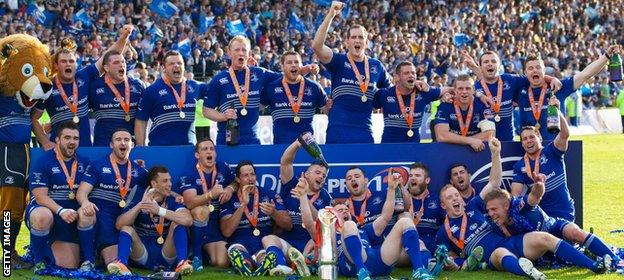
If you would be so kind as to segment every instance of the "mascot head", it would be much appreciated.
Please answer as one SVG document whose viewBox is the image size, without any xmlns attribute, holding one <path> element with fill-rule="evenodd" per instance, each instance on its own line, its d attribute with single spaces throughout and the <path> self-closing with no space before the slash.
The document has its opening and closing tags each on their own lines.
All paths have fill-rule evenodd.
<svg viewBox="0 0 624 280">
<path fill-rule="evenodd" d="M 48 76 L 51 70 L 49 49 L 36 38 L 25 34 L 14 34 L 0 39 L 0 89 L 5 96 L 14 96 L 20 105 L 25 108 L 30 108 L 34 106 L 38 100 L 44 100 L 48 98 L 51 92 L 52 86 L 52 82 Z"/>
</svg>

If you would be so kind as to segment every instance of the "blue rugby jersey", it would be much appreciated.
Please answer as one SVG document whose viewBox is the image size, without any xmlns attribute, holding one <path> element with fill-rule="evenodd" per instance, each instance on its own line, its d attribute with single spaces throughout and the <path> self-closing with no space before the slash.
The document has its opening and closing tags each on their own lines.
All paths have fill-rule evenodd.
<svg viewBox="0 0 624 280">
<path fill-rule="evenodd" d="M 207 92 L 204 103 L 204 107 L 209 108 L 213 108 L 222 113 L 233 106 L 237 112 L 237 121 L 239 125 L 240 133 L 240 139 L 239 144 L 260 144 L 257 134 L 257 122 L 259 117 L 260 93 L 263 87 L 268 83 L 280 78 L 280 74 L 258 67 L 249 67 L 250 71 L 250 81 L 248 97 L 246 105 L 247 115 L 242 117 L 241 113 L 242 105 L 237 94 L 227 69 L 216 74 L 208 84 Z M 217 144 L 225 144 L 226 122 L 218 122 Z M 246 70 L 242 70 L 234 71 L 241 90 L 244 91 L 245 75 Z"/>
<path fill-rule="evenodd" d="M 32 191 L 36 188 L 47 188 L 49 197 L 62 207 L 75 210 L 80 207 L 75 199 L 69 199 L 69 195 L 70 189 L 64 172 L 56 157 L 54 149 L 45 152 L 37 161 L 33 163 L 29 184 L 31 193 L 30 198 L 30 203 L 36 202 Z M 68 174 L 71 174 L 72 163 L 77 159 L 78 163 L 74 180 L 73 192 L 76 193 L 85 171 L 90 162 L 88 158 L 80 155 L 76 154 L 75 158 L 65 162 Z"/>
<path fill-rule="evenodd" d="M 325 106 L 327 99 L 325 92 L 319 84 L 309 79 L 305 78 L 305 83 L 303 97 L 300 108 L 297 115 L 300 119 L 299 123 L 294 122 L 295 114 L 291 106 L 282 84 L 282 79 L 275 80 L 266 85 L 261 92 L 261 104 L 268 106 L 270 109 L 273 122 L 273 143 L 278 144 L 283 144 L 290 143 L 305 131 L 314 132 L 311 123 L 316 109 Z M 293 98 L 294 102 L 298 102 L 299 83 L 288 85 Z"/>
<path fill-rule="evenodd" d="M 96 78 L 92 83 L 89 95 L 89 101 L 90 107 L 93 111 L 96 122 L 94 128 L 94 137 L 93 146 L 108 146 L 111 140 L 111 136 L 116 129 L 121 127 L 127 129 L 134 136 L 134 119 L 136 115 L 139 101 L 144 90 L 144 84 L 139 80 L 134 78 L 128 77 L 128 81 L 130 88 L 130 105 L 129 109 L 130 121 L 125 120 L 126 113 L 123 110 L 114 94 L 111 90 L 105 83 L 104 76 Z M 123 82 L 115 85 L 122 98 L 125 97 L 125 86 Z"/>
<path fill-rule="evenodd" d="M 374 97 L 378 88 L 385 88 L 391 86 L 391 82 L 390 76 L 381 62 L 374 58 L 368 57 L 369 65 L 370 79 L 366 94 L 367 99 L 365 103 L 361 101 L 362 93 L 359 86 L 358 81 L 346 54 L 340 53 L 334 53 L 330 62 L 324 65 L 327 70 L 331 75 L 331 80 L 332 88 L 331 97 L 333 100 L 333 104 L 328 115 L 329 120 L 328 127 L 328 133 L 331 133 L 329 128 L 345 126 L 356 129 L 357 132 L 351 135 L 349 139 L 342 137 L 335 139 L 330 135 L 327 136 L 330 141 L 339 141 L 343 143 L 372 141 L 371 118 Z M 364 61 L 358 62 L 356 60 L 355 64 L 358 69 L 360 75 L 364 78 Z"/>
<path fill-rule="evenodd" d="M 533 114 L 531 104 L 529 103 L 530 99 L 528 93 L 528 86 L 521 91 L 518 100 L 518 104 L 520 109 L 521 119 L 521 127 L 528 126 L 533 126 L 537 123 Z M 544 141 L 549 141 L 554 140 L 557 134 L 552 134 L 547 131 L 547 121 L 546 123 L 547 116 L 548 100 L 550 96 L 551 92 L 550 88 L 548 87 L 542 104 L 541 113 L 539 120 L 540 126 L 540 133 Z M 561 102 L 561 111 L 565 112 L 563 105 L 566 97 L 575 92 L 574 85 L 574 77 L 567 77 L 561 81 L 562 83 L 562 87 L 559 91 L 555 93 L 556 98 Z M 533 88 L 533 101 L 538 102 L 541 91 L 541 88 Z"/>
<path fill-rule="evenodd" d="M 448 124 L 451 132 L 456 134 L 461 135 L 461 131 L 459 121 L 456 114 L 454 106 L 452 103 L 441 103 L 436 114 L 435 124 Z M 493 115 L 491 109 L 486 107 L 482 102 L 475 98 L 473 100 L 473 114 L 468 128 L 468 132 L 466 136 L 472 136 L 481 132 L 478 126 L 479 122 L 487 119 L 492 121 Z M 464 123 L 470 109 L 464 110 L 460 110 Z"/>
<path fill-rule="evenodd" d="M 513 141 L 514 134 L 513 119 L 513 110 L 512 101 L 518 100 L 518 97 L 521 91 L 529 85 L 528 80 L 525 76 L 514 75 L 505 73 L 500 75 L 503 84 L 502 89 L 502 98 L 500 110 L 498 114 L 500 118 L 500 121 L 495 123 L 496 125 L 496 137 L 502 141 Z M 498 81 L 492 84 L 486 83 L 493 99 L 496 99 L 498 87 Z M 475 88 L 475 93 L 481 93 L 485 95 L 485 93 L 480 80 L 475 82 L 474 86 Z M 496 115 L 493 109 L 492 114 Z"/>
<path fill-rule="evenodd" d="M 204 96 L 207 85 L 193 80 L 186 80 L 186 95 L 182 110 L 184 114 L 184 118 L 180 118 L 180 111 L 177 101 L 171 88 L 164 82 L 162 78 L 159 78 L 143 92 L 136 116 L 137 120 L 147 121 L 151 118 L 152 122 L 148 137 L 150 146 L 191 145 L 195 138 L 194 129 L 195 111 L 196 101 Z M 182 83 L 172 85 L 181 99 L 181 91 Z"/>
<path fill-rule="evenodd" d="M 417 219 L 418 212 L 422 212 L 417 227 L 418 232 L 420 236 L 429 235 L 435 235 L 443 222 L 446 214 L 442 208 L 439 198 L 435 194 L 430 192 L 424 199 L 419 199 L 412 197 L 412 202 L 414 214 L 414 218 Z"/>
<path fill-rule="evenodd" d="M 425 108 L 431 102 L 439 99 L 440 89 L 432 86 L 428 92 L 417 92 L 415 99 L 415 105 L 413 109 L 414 119 L 411 128 L 414 134 L 412 137 L 408 137 L 407 133 L 409 129 L 408 125 L 400 109 L 398 101 L 396 99 L 396 85 L 389 88 L 379 89 L 375 96 L 374 107 L 383 110 L 384 122 L 384 128 L 381 143 L 409 142 L 420 142 L 420 136 L 419 129 L 422 123 L 422 119 Z M 403 103 L 405 107 L 410 107 L 410 95 L 402 95 Z"/>
<path fill-rule="evenodd" d="M 574 201 L 571 197 L 567 184 L 567 177 L 565 169 L 564 156 L 565 152 L 558 150 L 552 142 L 542 149 L 540 156 L 540 173 L 546 174 L 545 191 L 542 199 L 539 204 L 540 206 L 549 216 L 562 218 L 569 221 L 574 221 L 575 213 Z M 530 190 L 533 180 L 527 174 L 527 169 L 523 158 L 514 164 L 514 173 L 513 182 L 526 185 Z M 535 162 L 529 158 L 531 171 L 535 171 Z"/>
<path fill-rule="evenodd" d="M 29 144 L 31 140 L 31 136 L 32 122 L 30 116 L 31 109 L 25 109 L 19 105 L 15 97 L 8 97 L 0 93 L 0 143 Z"/>
<path fill-rule="evenodd" d="M 88 100 L 89 92 L 92 80 L 99 76 L 99 72 L 94 64 L 78 70 L 75 76 L 75 81 L 78 91 L 78 102 L 77 115 L 79 119 L 80 146 L 85 147 L 92 146 L 91 135 L 91 127 L 89 121 L 89 105 Z M 60 94 L 54 78 L 53 79 L 53 88 L 50 97 L 43 102 L 39 102 L 35 107 L 39 111 L 47 111 L 50 118 L 52 128 L 50 136 L 50 141 L 55 141 L 56 134 L 59 126 L 63 123 L 72 120 L 74 116 Z M 62 84 L 63 89 L 70 103 L 73 102 L 73 82 L 66 84 Z"/>
<path fill-rule="evenodd" d="M 178 186 L 179 194 L 183 194 L 186 190 L 195 189 L 197 195 L 204 195 L 201 178 L 195 167 L 191 170 L 187 170 L 185 174 L 180 177 L 180 182 Z M 216 166 L 215 181 L 224 187 L 224 188 L 233 182 L 235 178 L 233 173 L 228 164 L 222 161 L 217 161 Z M 209 202 L 215 208 L 210 214 L 209 222 L 215 222 L 217 226 L 220 218 L 220 212 L 221 206 L 218 197 Z M 208 191 L 213 187 L 212 171 L 204 172 L 204 178 L 205 178 Z"/>
</svg>

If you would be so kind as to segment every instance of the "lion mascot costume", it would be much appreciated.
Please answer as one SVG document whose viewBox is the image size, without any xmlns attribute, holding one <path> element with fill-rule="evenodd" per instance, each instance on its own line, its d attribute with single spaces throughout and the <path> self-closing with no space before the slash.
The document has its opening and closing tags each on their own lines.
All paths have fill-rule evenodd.
<svg viewBox="0 0 624 280">
<path fill-rule="evenodd" d="M 11 252 L 11 263 L 13 267 L 18 268 L 24 265 L 15 251 L 15 242 L 21 226 L 27 201 L 28 187 L 27 183 L 29 160 L 29 151 L 32 127 L 30 113 L 32 108 L 41 100 L 47 99 L 50 95 L 52 88 L 52 82 L 48 76 L 52 70 L 49 48 L 34 37 L 24 34 L 16 34 L 0 39 L 0 158 L 3 162 L 0 166 L 0 205 L 3 211 L 3 221 L 10 219 L 10 244 L 3 249 Z"/>
</svg>

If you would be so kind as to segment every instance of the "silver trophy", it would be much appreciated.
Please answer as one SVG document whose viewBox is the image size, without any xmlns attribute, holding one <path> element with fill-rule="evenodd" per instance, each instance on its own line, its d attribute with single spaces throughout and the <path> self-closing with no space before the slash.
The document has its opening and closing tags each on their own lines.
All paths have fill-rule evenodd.
<svg viewBox="0 0 624 280">
<path fill-rule="evenodd" d="M 322 280 L 333 280 L 337 279 L 338 275 L 337 261 L 338 257 L 337 255 L 336 232 L 335 224 L 337 221 L 337 217 L 332 212 L 327 209 L 322 209 L 318 211 L 318 221 L 320 224 L 320 234 L 319 263 L 319 269 L 318 274 Z"/>
</svg>

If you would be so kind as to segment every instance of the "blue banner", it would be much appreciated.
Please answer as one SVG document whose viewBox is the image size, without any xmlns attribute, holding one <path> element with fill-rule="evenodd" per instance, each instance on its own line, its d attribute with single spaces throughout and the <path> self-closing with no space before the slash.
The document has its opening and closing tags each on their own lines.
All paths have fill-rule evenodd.
<svg viewBox="0 0 624 280">
<path fill-rule="evenodd" d="M 466 34 L 462 33 L 456 33 L 453 40 L 454 44 L 456 47 L 460 47 L 462 46 L 470 41 L 470 39 Z"/>
<path fill-rule="evenodd" d="M 34 3 L 32 3 L 27 6 L 27 14 L 35 18 L 37 22 L 38 23 L 47 27 L 51 27 L 51 26 L 56 18 L 56 14 L 52 12 L 45 10 L 40 10 L 38 6 Z"/>
<path fill-rule="evenodd" d="M 167 18 L 171 18 L 177 11 L 178 13 L 178 8 L 172 3 L 166 0 L 153 0 L 149 7 L 151 11 L 162 17 Z"/>
<path fill-rule="evenodd" d="M 244 36 L 246 35 L 245 31 L 245 27 L 241 20 L 235 20 L 233 21 L 229 21 L 226 23 L 226 27 L 230 35 L 234 36 L 238 35 L 242 35 Z"/>
<path fill-rule="evenodd" d="M 307 33 L 307 29 L 304 22 L 297 16 L 295 12 L 291 12 L 289 19 L 288 25 L 288 29 L 294 29 L 301 33 Z"/>
<path fill-rule="evenodd" d="M 173 48 L 173 49 L 177 49 L 184 58 L 189 58 L 191 55 L 191 43 L 189 39 L 187 38 L 177 43 Z"/>
<path fill-rule="evenodd" d="M 83 27 L 89 27 L 92 25 L 92 21 L 90 17 L 84 8 L 74 14 L 73 19 L 82 23 Z"/>
<path fill-rule="evenodd" d="M 326 8 L 331 6 L 331 2 L 333 1 L 330 0 L 314 0 L 314 3 L 323 7 L 327 7 Z"/>
<path fill-rule="evenodd" d="M 429 166 L 431 179 L 430 190 L 435 193 L 445 184 L 449 182 L 448 168 L 455 163 L 465 163 L 471 174 L 471 183 L 478 191 L 487 183 L 491 162 L 489 149 L 477 153 L 467 146 L 438 143 L 420 144 L 345 144 L 320 145 L 330 166 L 325 188 L 334 198 L 347 197 L 344 175 L 350 166 L 358 166 L 363 169 L 369 180 L 369 189 L 384 190 L 387 172 L 390 167 L 401 167 L 400 172 L 404 176 L 408 176 L 409 165 L 420 160 Z M 233 169 L 240 160 L 251 160 L 257 168 L 257 179 L 259 186 L 277 191 L 282 187 L 279 181 L 279 164 L 280 158 L 287 145 L 252 145 L 233 147 L 217 145 L 218 160 L 227 161 Z M 158 165 L 166 165 L 170 171 L 175 185 L 181 175 L 194 170 L 196 162 L 193 146 L 179 146 L 175 147 L 138 147 L 133 149 L 131 157 L 145 160 L 147 167 Z M 576 206 L 576 221 L 581 227 L 583 222 L 582 209 L 582 141 L 570 141 L 565 157 L 567 176 L 567 183 Z M 510 189 L 514 163 L 521 159 L 524 152 L 519 142 L 503 142 L 501 154 L 503 167 L 503 187 Z M 93 160 L 98 159 L 110 153 L 110 148 L 79 148 L 79 153 Z M 300 149 L 295 158 L 295 175 L 304 171 L 313 159 Z M 43 151 L 38 148 L 32 150 L 32 158 L 35 162 Z"/>
<path fill-rule="evenodd" d="M 207 16 L 200 16 L 199 22 L 199 26 L 198 30 L 200 34 L 203 34 L 207 32 L 208 28 L 210 28 L 214 23 L 214 16 L 209 17 Z"/>
</svg>

